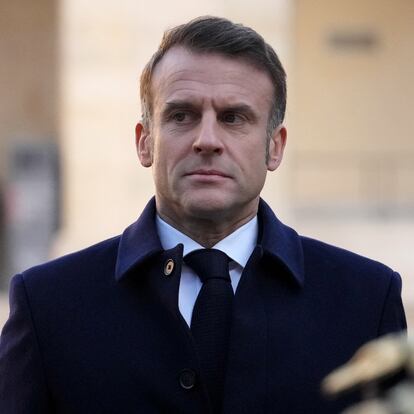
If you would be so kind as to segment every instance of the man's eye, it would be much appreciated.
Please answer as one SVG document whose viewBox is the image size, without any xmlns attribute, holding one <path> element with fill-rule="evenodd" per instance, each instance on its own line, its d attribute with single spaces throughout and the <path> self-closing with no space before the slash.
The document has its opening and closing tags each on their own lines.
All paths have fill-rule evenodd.
<svg viewBox="0 0 414 414">
<path fill-rule="evenodd" d="M 243 120 L 242 116 L 232 112 L 228 112 L 228 113 L 223 114 L 222 119 L 223 122 L 231 124 L 239 123 L 243 121 Z"/>
<path fill-rule="evenodd" d="M 178 125 L 187 126 L 191 125 L 197 121 L 199 117 L 199 115 L 197 111 L 182 109 L 177 109 L 176 111 L 172 111 L 166 115 L 166 118 L 167 122 L 170 122 L 178 126 Z"/>
<path fill-rule="evenodd" d="M 184 122 L 186 119 L 187 114 L 184 112 L 177 112 L 171 117 L 175 120 L 174 121 L 180 122 Z"/>
</svg>

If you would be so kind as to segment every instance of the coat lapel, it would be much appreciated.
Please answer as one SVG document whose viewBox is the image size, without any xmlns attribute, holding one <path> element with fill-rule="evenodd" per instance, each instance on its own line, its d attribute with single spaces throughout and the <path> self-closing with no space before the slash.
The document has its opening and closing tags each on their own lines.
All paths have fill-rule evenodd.
<svg viewBox="0 0 414 414">
<path fill-rule="evenodd" d="M 235 295 L 234 306 L 234 313 L 228 362 L 225 393 L 224 413 L 261 413 L 264 409 L 266 386 L 266 365 L 267 333 L 266 314 L 262 297 L 260 286 L 257 282 L 257 271 L 262 255 L 262 249 L 257 245 L 245 268 Z"/>
<path fill-rule="evenodd" d="M 304 271 L 303 254 L 300 239 L 296 232 L 280 222 L 265 202 L 261 199 L 258 214 L 260 230 L 258 243 L 244 270 L 236 292 L 234 304 L 234 314 L 228 362 L 224 407 L 223 413 L 260 413 L 266 411 L 266 397 L 268 390 L 268 364 L 270 348 L 268 326 L 270 313 L 274 307 L 269 305 L 269 287 L 274 286 L 274 278 L 279 278 L 289 292 L 290 287 L 296 291 L 304 286 Z M 164 252 L 156 230 L 155 217 L 156 212 L 154 199 L 152 199 L 136 222 L 126 229 L 121 237 L 116 266 L 116 280 L 121 281 L 128 276 L 136 278 L 146 277 L 151 292 L 159 303 L 160 309 L 177 328 L 179 335 L 175 340 L 188 350 L 187 358 L 195 363 L 196 359 L 194 345 L 190 331 L 178 308 L 178 295 L 183 249 L 181 244 Z M 290 283 L 285 284 L 286 277 Z"/>
</svg>

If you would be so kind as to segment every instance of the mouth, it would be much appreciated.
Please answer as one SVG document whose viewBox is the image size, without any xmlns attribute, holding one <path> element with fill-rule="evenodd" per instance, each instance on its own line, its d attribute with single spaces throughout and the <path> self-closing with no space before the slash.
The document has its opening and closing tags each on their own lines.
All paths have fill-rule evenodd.
<svg viewBox="0 0 414 414">
<path fill-rule="evenodd" d="M 212 169 L 198 169 L 185 174 L 187 176 L 197 176 L 209 178 L 208 177 L 214 178 L 215 177 L 231 178 L 230 176 L 221 171 Z"/>
</svg>

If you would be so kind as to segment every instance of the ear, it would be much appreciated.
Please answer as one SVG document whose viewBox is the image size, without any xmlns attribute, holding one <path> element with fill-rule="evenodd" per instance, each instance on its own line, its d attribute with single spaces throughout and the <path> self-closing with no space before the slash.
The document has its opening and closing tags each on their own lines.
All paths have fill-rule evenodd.
<svg viewBox="0 0 414 414">
<path fill-rule="evenodd" d="M 285 126 L 279 125 L 273 132 L 272 136 L 269 143 L 269 149 L 267 163 L 267 168 L 269 171 L 273 171 L 277 169 L 281 163 L 283 156 L 284 150 L 287 140 L 287 130 Z"/>
<path fill-rule="evenodd" d="M 152 164 L 152 140 L 150 132 L 145 128 L 143 124 L 139 122 L 135 128 L 135 138 L 137 154 L 142 166 L 146 167 L 150 167 Z"/>
</svg>

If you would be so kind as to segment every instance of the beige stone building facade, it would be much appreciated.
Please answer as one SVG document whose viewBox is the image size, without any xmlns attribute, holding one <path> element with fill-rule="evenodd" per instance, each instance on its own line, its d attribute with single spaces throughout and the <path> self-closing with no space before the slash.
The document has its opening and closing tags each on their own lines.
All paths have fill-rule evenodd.
<svg viewBox="0 0 414 414">
<path fill-rule="evenodd" d="M 175 2 L 130 0 L 113 1 L 47 0 L 0 1 L 0 81 L 2 96 L 0 115 L 0 191 L 4 205 L 0 227 L 3 269 L 16 267 L 3 265 L 12 257 L 9 232 L 19 233 L 10 222 L 17 221 L 25 214 L 51 216 L 39 206 L 39 213 L 30 208 L 31 200 L 20 201 L 25 207 L 19 217 L 19 198 L 14 195 L 32 188 L 30 171 L 21 177 L 17 172 L 20 158 L 29 159 L 35 148 L 54 144 L 57 149 L 59 184 L 54 208 L 58 217 L 47 243 L 47 257 L 57 256 L 119 233 L 136 218 L 153 192 L 151 172 L 139 166 L 134 148 L 134 127 L 140 116 L 138 82 L 141 70 L 156 48 L 164 30 L 199 15 L 221 15 L 255 28 L 275 47 L 288 72 L 288 112 L 286 122 L 289 133 L 287 151 L 282 168 L 269 176 L 263 195 L 283 220 L 301 232 L 384 262 L 402 273 L 406 308 L 412 319 L 414 315 L 414 259 L 411 253 L 414 230 L 414 118 L 411 113 L 414 103 L 414 54 L 411 47 L 414 37 L 414 3 L 410 0 L 295 0 L 219 0 L 201 1 L 179 0 Z M 38 190 L 33 197 L 49 193 Z M 31 233 L 27 225 L 23 234 Z"/>
</svg>

